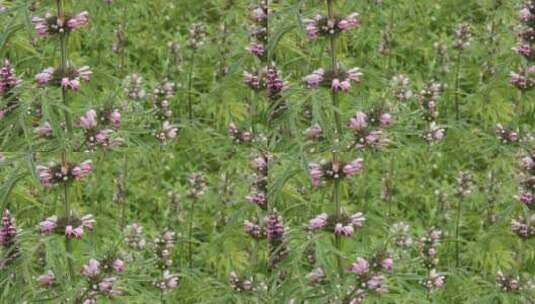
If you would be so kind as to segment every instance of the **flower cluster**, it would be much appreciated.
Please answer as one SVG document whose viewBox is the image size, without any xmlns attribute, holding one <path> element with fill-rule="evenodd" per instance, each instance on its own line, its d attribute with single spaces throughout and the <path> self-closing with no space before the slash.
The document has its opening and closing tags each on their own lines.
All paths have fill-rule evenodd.
<svg viewBox="0 0 535 304">
<path fill-rule="evenodd" d="M 342 92 L 346 93 L 350 91 L 351 87 L 351 83 L 357 84 L 361 82 L 361 79 L 363 75 L 359 68 L 353 68 L 347 71 L 340 69 L 333 71 L 325 71 L 324 69 L 320 69 L 316 70 L 311 74 L 304 77 L 303 80 L 309 89 L 316 89 L 320 87 L 325 87 L 330 89 L 335 92 Z"/>
<path fill-rule="evenodd" d="M 464 171 L 460 171 L 456 179 L 457 183 L 457 188 L 456 195 L 460 198 L 464 198 L 471 194 L 472 190 L 472 176 L 470 172 Z"/>
<path fill-rule="evenodd" d="M 200 173 L 193 173 L 189 178 L 190 190 L 189 188 L 188 195 L 189 197 L 194 199 L 198 199 L 199 198 L 205 194 L 207 188 L 207 184 L 204 176 Z"/>
<path fill-rule="evenodd" d="M 266 224 L 266 231 L 270 256 L 270 265 L 273 269 L 288 256 L 289 252 L 288 253 L 286 234 L 287 234 L 286 229 L 283 222 L 282 216 L 275 210 L 265 218 Z"/>
<path fill-rule="evenodd" d="M 244 232 L 254 239 L 257 240 L 265 239 L 267 237 L 267 233 L 265 228 L 263 226 L 259 225 L 257 219 L 250 220 L 252 221 L 246 220 L 244 223 Z"/>
<path fill-rule="evenodd" d="M 255 290 L 253 278 L 246 279 L 244 278 L 240 278 L 237 273 L 233 271 L 229 275 L 229 282 L 232 289 L 238 292 L 250 292 Z"/>
<path fill-rule="evenodd" d="M 52 85 L 60 87 L 64 90 L 79 91 L 81 83 L 81 81 L 89 81 L 91 78 L 92 72 L 88 66 L 83 67 L 78 69 L 71 67 L 66 68 L 65 70 L 52 68 L 52 67 L 47 68 L 40 73 L 35 76 L 35 79 L 39 87 L 44 87 L 48 85 Z"/>
<path fill-rule="evenodd" d="M 154 89 L 152 99 L 152 107 L 155 114 L 158 119 L 163 120 L 167 120 L 171 118 L 173 114 L 172 110 L 170 108 L 170 100 L 175 97 L 176 91 L 175 84 L 168 81 L 164 81 Z"/>
<path fill-rule="evenodd" d="M 146 95 L 146 93 L 143 87 L 143 78 L 139 75 L 134 73 L 134 74 L 126 76 L 125 80 L 124 81 L 124 91 L 128 98 L 135 101 L 139 101 L 144 99 Z"/>
<path fill-rule="evenodd" d="M 320 37 L 327 37 L 340 34 L 360 27 L 361 23 L 359 16 L 359 14 L 355 12 L 346 17 L 342 18 L 329 18 L 324 16 L 318 15 L 310 19 L 303 20 L 308 38 L 314 40 Z"/>
<path fill-rule="evenodd" d="M 365 299 L 370 293 L 374 293 L 380 295 L 388 293 L 388 288 L 386 285 L 386 275 L 393 270 L 394 260 L 389 256 L 382 254 L 377 254 L 376 256 L 368 260 L 359 256 L 347 271 L 356 275 L 356 280 L 355 287 L 347 296 L 347 303 L 363 303 Z"/>
<path fill-rule="evenodd" d="M 45 273 L 37 277 L 36 279 L 40 286 L 44 288 L 49 288 L 53 286 L 55 282 L 56 277 L 53 271 L 50 270 Z"/>
<path fill-rule="evenodd" d="M 188 45 L 191 49 L 195 50 L 203 46 L 205 42 L 207 34 L 206 30 L 204 25 L 200 23 L 193 23 L 190 27 L 188 32 L 189 36 L 188 41 Z"/>
<path fill-rule="evenodd" d="M 368 113 L 358 111 L 355 116 L 351 117 L 346 126 L 348 129 L 352 130 L 354 138 L 354 142 L 351 146 L 359 149 L 369 148 L 380 149 L 385 147 L 387 141 L 384 136 L 384 129 L 393 125 L 393 119 L 392 115 L 382 108 L 378 108 Z"/>
<path fill-rule="evenodd" d="M 128 225 L 125 227 L 124 234 L 127 245 L 131 248 L 137 250 L 141 250 L 145 248 L 146 242 L 143 235 L 143 227 L 137 223 L 133 223 L 133 224 Z"/>
<path fill-rule="evenodd" d="M 267 199 L 268 181 L 268 167 L 269 163 L 272 159 L 272 156 L 269 154 L 261 154 L 254 158 L 252 164 L 255 171 L 254 180 L 251 187 L 251 191 L 247 197 L 246 197 L 248 201 L 258 206 L 263 209 L 266 209 L 268 201 Z"/>
<path fill-rule="evenodd" d="M 471 33 L 471 29 L 469 24 L 459 24 L 455 31 L 455 37 L 456 39 L 452 47 L 458 50 L 461 51 L 469 47 L 470 45 L 472 35 Z"/>
<path fill-rule="evenodd" d="M 159 130 L 155 132 L 154 136 L 163 144 L 167 143 L 177 137 L 178 128 L 167 120 L 162 123 L 162 124 Z"/>
<path fill-rule="evenodd" d="M 6 59 L 2 63 L 0 67 L 0 97 L 7 97 L 11 90 L 20 84 L 22 81 L 16 76 L 14 68 L 11 65 L 10 61 Z"/>
<path fill-rule="evenodd" d="M 252 89 L 256 91 L 260 91 L 267 90 L 268 98 L 273 101 L 277 101 L 281 97 L 281 93 L 287 88 L 286 82 L 280 77 L 278 69 L 274 65 L 270 65 L 270 67 L 266 67 L 259 71 L 251 71 L 253 72 L 244 71 L 244 83 Z"/>
<path fill-rule="evenodd" d="M 521 167 L 522 171 L 520 175 L 520 192 L 517 197 L 520 202 L 527 206 L 531 209 L 535 209 L 535 149 L 522 158 L 521 163 Z"/>
<path fill-rule="evenodd" d="M 113 298 L 122 295 L 122 291 L 115 286 L 118 279 L 116 275 L 121 274 L 124 270 L 124 263 L 122 260 L 111 257 L 107 257 L 101 261 L 94 259 L 90 259 L 87 264 L 82 267 L 81 274 L 87 281 L 87 287 L 78 302 L 86 304 L 96 303 L 96 299 L 100 296 L 108 298 Z"/>
<path fill-rule="evenodd" d="M 82 239 L 85 231 L 92 231 L 96 222 L 93 215 L 89 214 L 80 218 L 76 218 L 71 216 L 70 218 L 59 218 L 59 220 L 57 216 L 47 217 L 44 221 L 40 222 L 39 227 L 40 233 L 43 235 L 49 235 L 53 233 L 63 234 L 68 239 Z"/>
<path fill-rule="evenodd" d="M 516 218 L 518 219 L 513 219 L 511 223 L 511 231 L 519 237 L 524 239 L 528 239 L 533 237 L 534 235 L 535 237 L 535 215 L 532 215 L 526 218 L 520 217 Z"/>
<path fill-rule="evenodd" d="M 529 90 L 535 87 L 535 65 L 533 64 L 535 60 L 535 1 L 531 0 L 526 3 L 520 10 L 518 14 L 522 25 L 519 27 L 518 40 L 517 46 L 512 49 L 529 63 L 524 67 L 515 72 L 511 72 L 511 76 L 510 80 L 511 84 L 521 90 Z"/>
<path fill-rule="evenodd" d="M 330 231 L 337 235 L 347 237 L 351 237 L 356 229 L 360 229 L 364 226 L 365 218 L 361 212 L 359 212 L 349 216 L 343 214 L 338 217 L 333 215 L 331 216 L 326 213 L 323 213 L 310 220 L 307 226 L 307 230 L 311 232 L 316 232 L 324 230 Z"/>
<path fill-rule="evenodd" d="M 16 221 L 14 217 L 11 216 L 10 212 L 6 209 L 2 214 L 0 230 L 0 247 L 8 248 L 12 247 L 15 243 L 16 238 L 18 233 L 16 225 Z"/>
<path fill-rule="evenodd" d="M 516 276 L 510 275 L 506 275 L 501 271 L 496 272 L 496 282 L 500 290 L 504 292 L 511 293 L 517 293 L 527 289 L 534 289 L 535 287 L 532 280 L 525 280 L 521 279 L 517 274 Z"/>
<path fill-rule="evenodd" d="M 442 274 L 437 273 L 436 268 L 439 262 L 438 253 L 438 248 L 440 244 L 442 237 L 442 231 L 434 228 L 428 230 L 426 235 L 420 239 L 419 244 L 419 249 L 420 255 L 423 260 L 424 265 L 428 271 L 428 277 L 424 283 L 423 281 L 423 285 L 430 290 L 440 288 L 443 286 L 445 278 Z"/>
<path fill-rule="evenodd" d="M 410 79 L 405 75 L 402 74 L 395 76 L 392 78 L 391 85 L 393 95 L 395 99 L 401 102 L 405 102 L 412 98 L 413 97 L 413 93 L 411 89 L 411 84 Z"/>
<path fill-rule="evenodd" d="M 92 109 L 85 113 L 85 115 L 80 118 L 77 126 L 85 131 L 85 144 L 89 150 L 94 150 L 98 147 L 107 148 L 107 149 L 116 147 L 122 144 L 122 139 L 115 137 L 114 138 L 115 130 L 119 128 L 121 124 L 121 114 L 117 109 L 109 110 L 104 110 L 99 113 Z"/>
<path fill-rule="evenodd" d="M 500 142 L 506 144 L 518 143 L 520 139 L 519 140 L 519 136 L 518 131 L 507 129 L 500 124 L 497 124 L 495 130 L 496 135 Z"/>
<path fill-rule="evenodd" d="M 172 255 L 172 251 L 175 246 L 176 242 L 176 237 L 175 232 L 167 230 L 165 231 L 158 237 L 154 240 L 154 253 L 156 257 L 158 269 L 165 270 L 169 268 L 173 264 Z"/>
<path fill-rule="evenodd" d="M 261 4 L 257 6 L 252 6 L 250 9 L 250 17 L 254 24 L 251 31 L 251 36 L 253 40 L 247 48 L 250 53 L 262 60 L 265 59 L 266 51 L 267 40 L 267 36 L 268 8 L 264 5 Z"/>
<path fill-rule="evenodd" d="M 245 130 L 243 131 L 238 128 L 234 123 L 230 123 L 228 129 L 228 133 L 230 137 L 235 143 L 240 144 L 248 144 L 253 142 L 254 138 L 254 134 L 250 131 Z"/>
<path fill-rule="evenodd" d="M 407 224 L 403 222 L 399 222 L 399 223 L 394 224 L 391 229 L 392 237 L 393 240 L 396 245 L 400 247 L 409 247 L 413 244 L 413 240 L 409 232 L 410 232 L 410 226 Z"/>
<path fill-rule="evenodd" d="M 33 17 L 32 22 L 35 28 L 36 32 L 39 37 L 51 36 L 57 34 L 63 34 L 73 32 L 80 28 L 86 27 L 89 23 L 89 14 L 86 10 L 74 16 L 65 16 L 62 18 L 52 15 L 48 13 L 43 17 Z"/>
<path fill-rule="evenodd" d="M 363 171 L 363 158 L 358 158 L 346 164 L 339 162 L 322 162 L 321 164 L 313 163 L 309 163 L 309 175 L 311 179 L 312 183 L 314 187 L 319 187 L 323 180 L 335 180 L 345 178 L 349 178 L 359 174 Z"/>
<path fill-rule="evenodd" d="M 93 169 L 91 160 L 87 160 L 77 165 L 68 163 L 63 165 L 59 164 L 51 164 L 47 166 L 40 165 L 36 167 L 38 177 L 41 184 L 44 188 L 49 188 L 56 184 L 70 182 L 74 180 L 78 181 L 82 180 L 87 177 L 92 173 Z"/>
<path fill-rule="evenodd" d="M 428 127 L 428 131 L 425 132 L 422 137 L 430 144 L 443 140 L 445 130 L 437 124 L 438 114 L 439 116 L 438 108 L 438 104 L 439 100 L 442 95 L 444 89 L 442 84 L 434 82 L 429 82 L 426 86 L 417 96 L 418 101 L 424 120 L 429 123 Z"/>
</svg>

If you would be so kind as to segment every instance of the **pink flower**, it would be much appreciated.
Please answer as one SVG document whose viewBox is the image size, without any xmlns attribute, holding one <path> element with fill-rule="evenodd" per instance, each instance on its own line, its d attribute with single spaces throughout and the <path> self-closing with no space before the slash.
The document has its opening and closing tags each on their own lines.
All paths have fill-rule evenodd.
<svg viewBox="0 0 535 304">
<path fill-rule="evenodd" d="M 68 19 L 67 26 L 69 27 L 71 31 L 75 31 L 76 29 L 84 27 L 88 25 L 89 21 L 89 14 L 87 11 L 83 11 L 69 20 Z"/>
<path fill-rule="evenodd" d="M 42 87 L 46 85 L 53 79 L 53 75 L 55 71 L 55 69 L 50 67 L 40 72 L 42 73 L 37 74 L 35 78 L 38 85 L 38 86 Z"/>
<path fill-rule="evenodd" d="M 68 239 L 82 239 L 84 232 L 83 227 L 79 226 L 79 227 L 74 228 L 70 225 L 67 225 L 65 229 L 65 234 Z"/>
<path fill-rule="evenodd" d="M 382 127 L 387 128 L 385 127 L 390 127 L 393 123 L 393 119 L 391 114 L 389 113 L 383 113 L 380 117 L 380 123 Z"/>
<path fill-rule="evenodd" d="M 101 292 L 109 297 L 120 295 L 122 293 L 118 290 L 114 288 L 114 284 L 117 279 L 114 277 L 110 277 L 108 278 L 104 278 L 98 285 L 98 287 L 100 291 Z"/>
<path fill-rule="evenodd" d="M 369 272 L 369 265 L 368 261 L 361 257 L 358 257 L 355 263 L 353 263 L 351 267 L 348 271 L 348 272 L 355 273 L 359 275 L 361 275 L 365 274 Z"/>
<path fill-rule="evenodd" d="M 318 69 L 311 74 L 303 78 L 304 82 L 306 83 L 308 88 L 313 89 L 318 88 L 322 82 L 324 78 L 324 70 L 322 69 Z"/>
<path fill-rule="evenodd" d="M 163 124 L 163 130 L 167 139 L 172 139 L 176 138 L 177 134 L 177 128 L 172 126 L 168 121 L 165 121 Z"/>
<path fill-rule="evenodd" d="M 363 74 L 358 67 L 356 67 L 351 69 L 346 72 L 347 76 L 348 79 L 356 83 L 360 83 L 362 78 Z"/>
<path fill-rule="evenodd" d="M 90 259 L 87 265 L 84 265 L 81 272 L 83 276 L 87 277 L 88 278 L 95 278 L 100 272 L 100 264 L 97 260 L 93 259 Z"/>
<path fill-rule="evenodd" d="M 357 130 L 361 130 L 367 127 L 367 116 L 364 112 L 358 111 L 355 116 L 351 118 L 347 126 L 350 129 Z"/>
<path fill-rule="evenodd" d="M 388 290 L 385 284 L 385 279 L 383 275 L 374 275 L 366 284 L 368 288 L 380 294 L 384 294 L 388 292 Z"/>
<path fill-rule="evenodd" d="M 39 227 L 40 225 L 40 230 L 41 234 L 46 235 L 50 234 L 54 231 L 57 226 L 57 216 L 51 216 L 53 217 L 49 217 L 44 221 L 40 222 Z"/>
<path fill-rule="evenodd" d="M 40 37 L 45 37 L 48 31 L 48 27 L 47 23 L 45 19 L 40 17 L 33 17 L 31 21 L 33 24 L 37 34 Z"/>
<path fill-rule="evenodd" d="M 113 130 L 109 129 L 103 129 L 105 130 L 101 130 L 95 135 L 95 139 L 97 143 L 103 146 L 108 146 L 111 137 L 114 132 Z"/>
<path fill-rule="evenodd" d="M 339 21 L 337 25 L 338 27 L 342 32 L 346 32 L 352 29 L 357 28 L 360 26 L 360 22 L 359 15 L 358 13 L 352 13 L 352 14 L 343 19 Z"/>
<path fill-rule="evenodd" d="M 357 212 L 350 217 L 350 222 L 353 227 L 357 229 L 360 228 L 362 228 L 366 219 L 362 213 L 361 212 Z"/>
<path fill-rule="evenodd" d="M 39 126 L 34 129 L 34 132 L 40 137 L 44 138 L 51 137 L 52 135 L 52 131 L 53 131 L 51 126 L 48 122 L 44 122 L 42 126 Z"/>
<path fill-rule="evenodd" d="M 70 89 L 73 91 L 78 91 L 80 87 L 80 83 L 78 79 L 71 79 L 64 77 L 61 81 L 61 87 L 66 90 L 69 89 Z"/>
<path fill-rule="evenodd" d="M 95 110 L 91 109 L 92 110 L 87 111 L 85 115 L 80 118 L 79 123 L 81 127 L 87 130 L 92 129 L 96 127 L 98 123 L 97 114 Z"/>
<path fill-rule="evenodd" d="M 253 43 L 246 49 L 252 54 L 258 57 L 262 57 L 265 53 L 265 49 L 263 45 L 258 43 Z"/>
<path fill-rule="evenodd" d="M 124 262 L 122 260 L 118 259 L 116 259 L 113 263 L 113 269 L 118 273 L 122 273 L 124 270 Z"/>
<path fill-rule="evenodd" d="M 348 177 L 351 177 L 360 173 L 363 169 L 363 159 L 361 158 L 353 160 L 351 163 L 350 163 L 344 166 L 343 169 L 344 174 Z"/>
<path fill-rule="evenodd" d="M 321 183 L 321 179 L 323 175 L 323 173 L 322 169 L 320 165 L 315 163 L 311 163 L 310 165 L 309 163 L 309 174 L 311 178 L 313 186 L 316 187 L 318 187 Z"/>
<path fill-rule="evenodd" d="M 342 90 L 342 85 L 340 80 L 336 78 L 334 80 L 333 78 L 331 85 L 331 89 L 335 92 L 337 92 Z"/>
<path fill-rule="evenodd" d="M 308 139 L 313 140 L 317 140 L 321 138 L 322 134 L 322 129 L 319 124 L 318 125 L 317 123 L 312 126 L 306 129 L 305 132 L 306 135 Z"/>
<path fill-rule="evenodd" d="M 80 180 L 88 176 L 92 173 L 92 164 L 91 160 L 86 160 L 73 168 L 71 172 L 73 176 L 74 176 L 76 180 Z"/>
<path fill-rule="evenodd" d="M 531 12 L 529 8 L 525 7 L 519 11 L 519 16 L 520 20 L 527 23 L 535 19 L 533 14 Z"/>
<path fill-rule="evenodd" d="M 92 73 L 91 68 L 90 70 L 89 66 L 83 66 L 77 70 L 78 76 L 78 78 L 85 81 L 89 81 L 91 79 Z"/>
<path fill-rule="evenodd" d="M 345 226 L 340 223 L 337 223 L 335 226 L 335 233 L 336 235 L 340 235 L 346 237 L 351 237 L 354 231 L 354 230 L 353 226 L 349 225 L 347 225 Z"/>
<path fill-rule="evenodd" d="M 328 221 L 328 216 L 326 213 L 322 213 L 311 220 L 309 221 L 308 230 L 315 232 L 320 230 L 324 228 L 327 225 Z"/>
<path fill-rule="evenodd" d="M 40 165 L 36 167 L 37 174 L 40 182 L 43 187 L 48 188 L 52 186 L 52 181 L 53 177 L 51 172 L 49 168 L 48 167 Z"/>
<path fill-rule="evenodd" d="M 38 283 L 42 286 L 40 287 L 48 288 L 52 286 L 54 284 L 55 280 L 55 276 L 53 272 L 49 270 L 46 274 L 41 275 L 38 277 L 37 278 Z"/>
<path fill-rule="evenodd" d="M 393 263 L 394 263 L 392 258 L 387 258 L 382 261 L 381 265 L 385 270 L 390 271 L 393 269 Z"/>
<path fill-rule="evenodd" d="M 521 159 L 521 165 L 523 169 L 528 171 L 530 170 L 534 170 L 535 168 L 535 161 L 531 156 L 527 156 Z"/>
<path fill-rule="evenodd" d="M 93 216 L 94 215 L 89 214 L 84 216 L 80 219 L 81 221 L 81 225 L 82 227 L 91 231 L 94 229 L 94 224 L 95 226 L 96 221 Z"/>
</svg>

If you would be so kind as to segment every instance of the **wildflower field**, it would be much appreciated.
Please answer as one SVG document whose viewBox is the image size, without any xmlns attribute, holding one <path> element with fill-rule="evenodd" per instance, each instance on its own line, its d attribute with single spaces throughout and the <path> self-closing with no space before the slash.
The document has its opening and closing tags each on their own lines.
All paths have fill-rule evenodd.
<svg viewBox="0 0 535 304">
<path fill-rule="evenodd" d="M 362 303 L 527 304 L 535 301 L 535 0 L 170 0 L 0 0 L 0 304 L 39 303 L 118 303 L 357 304 Z"/>
</svg>

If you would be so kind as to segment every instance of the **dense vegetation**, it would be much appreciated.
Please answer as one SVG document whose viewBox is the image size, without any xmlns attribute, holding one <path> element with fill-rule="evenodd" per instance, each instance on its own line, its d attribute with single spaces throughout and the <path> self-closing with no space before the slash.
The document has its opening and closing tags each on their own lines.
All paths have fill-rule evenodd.
<svg viewBox="0 0 535 304">
<path fill-rule="evenodd" d="M 143 1 L 139 0 L 0 0 L 0 303 L 398 303 L 534 303 L 535 293 L 535 127 L 535 2 L 488 0 L 472 1 L 450 0 L 265 0 Z"/>
</svg>

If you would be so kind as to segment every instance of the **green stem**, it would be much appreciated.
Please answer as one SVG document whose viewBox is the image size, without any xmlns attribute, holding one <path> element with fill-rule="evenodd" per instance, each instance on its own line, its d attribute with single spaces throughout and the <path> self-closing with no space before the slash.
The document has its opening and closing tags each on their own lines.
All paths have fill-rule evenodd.
<svg viewBox="0 0 535 304">
<path fill-rule="evenodd" d="M 459 267 L 460 263 L 460 224 L 461 220 L 462 204 L 462 200 L 463 199 L 459 198 L 457 209 L 456 227 L 455 232 L 456 248 L 455 253 L 456 251 L 456 267 Z"/>
<path fill-rule="evenodd" d="M 194 217 L 193 216 L 195 199 L 191 198 L 191 203 L 189 215 L 189 222 L 188 241 L 188 254 L 189 266 L 191 270 L 193 267 L 193 248 L 192 244 L 193 228 L 193 221 Z"/>
<path fill-rule="evenodd" d="M 456 62 L 455 82 L 454 89 L 455 87 L 454 98 L 455 110 L 456 114 L 456 118 L 457 122 L 460 118 L 459 99 L 459 92 L 460 72 L 461 54 L 461 50 L 459 50 L 457 55 Z"/>
<path fill-rule="evenodd" d="M 333 107 L 334 117 L 336 127 L 334 139 L 334 149 L 332 153 L 332 161 L 334 165 L 338 160 L 337 146 L 340 140 L 340 136 L 342 132 L 342 127 L 341 118 L 338 109 L 338 102 L 337 93 L 332 90 L 331 93 L 331 99 Z M 336 218 L 339 219 L 341 215 L 340 190 L 340 182 L 337 178 L 334 183 L 333 192 L 333 199 L 336 210 Z M 336 36 L 330 36 L 330 49 L 331 69 L 336 73 L 337 69 Z M 343 273 L 342 257 L 339 253 L 342 246 L 342 241 L 340 235 L 335 235 L 335 246 L 338 252 L 337 255 L 337 266 L 341 276 Z M 334 0 L 328 0 L 327 2 L 329 19 L 335 19 L 334 4 Z"/>
<path fill-rule="evenodd" d="M 188 114 L 190 122 L 192 122 L 193 118 L 193 114 L 192 95 L 192 87 L 193 75 L 193 71 L 195 60 L 195 50 L 193 50 L 191 55 L 190 62 L 190 66 L 188 74 Z"/>
<path fill-rule="evenodd" d="M 62 74 L 64 74 L 67 68 L 67 34 L 64 32 L 60 34 L 60 69 Z M 69 197 L 69 183 L 64 183 L 63 188 L 63 199 L 64 213 L 68 226 L 71 222 L 71 211 Z M 68 109 L 66 108 L 68 103 L 66 89 L 62 87 L 62 102 L 65 107 L 64 112 L 65 123 L 69 137 L 72 133 L 72 121 Z M 70 279 L 73 280 L 75 276 L 72 257 L 72 244 L 70 239 L 65 236 L 65 246 L 67 254 L 67 260 Z M 56 0 L 57 8 L 58 18 L 64 22 L 65 19 L 64 6 L 63 0 Z M 67 167 L 68 165 L 68 146 L 62 151 L 62 166 Z"/>
</svg>

